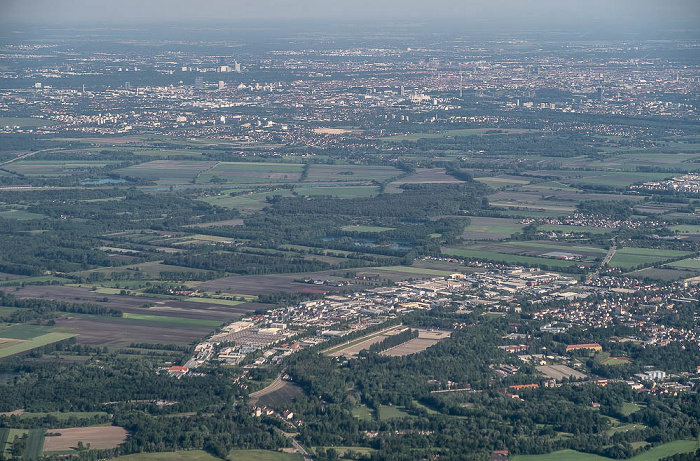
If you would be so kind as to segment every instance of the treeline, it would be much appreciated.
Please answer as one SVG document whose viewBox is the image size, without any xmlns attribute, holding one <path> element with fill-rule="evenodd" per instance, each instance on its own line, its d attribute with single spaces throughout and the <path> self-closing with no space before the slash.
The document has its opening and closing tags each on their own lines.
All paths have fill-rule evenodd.
<svg viewBox="0 0 700 461">
<path fill-rule="evenodd" d="M 399 345 L 416 338 L 418 338 L 419 332 L 418 330 L 413 330 L 409 328 L 395 335 L 392 335 L 377 343 L 372 344 L 369 348 L 369 352 L 374 353 L 378 353 Z"/>
<path fill-rule="evenodd" d="M 328 270 L 334 267 L 329 263 L 317 260 L 308 260 L 297 257 L 291 257 L 287 254 L 253 254 L 238 252 L 212 252 L 203 254 L 179 254 L 170 256 L 163 260 L 165 264 L 217 271 L 224 271 L 244 275 L 257 275 L 279 273 L 312 272 Z"/>
<path fill-rule="evenodd" d="M 124 314 L 119 310 L 107 308 L 98 305 L 87 303 L 73 303 L 62 301 L 33 298 L 18 298 L 12 295 L 0 291 L 0 306 L 15 307 L 18 309 L 5 316 L 1 317 L 2 321 L 10 323 L 22 323 L 34 320 L 50 319 L 56 317 L 55 312 L 64 312 L 117 317 L 121 317 Z"/>
<path fill-rule="evenodd" d="M 567 133 L 559 132 L 555 134 L 532 133 L 524 134 L 494 134 L 486 136 L 459 136 L 439 138 L 423 138 L 416 141 L 406 141 L 402 142 L 403 147 L 415 151 L 453 150 L 478 152 L 482 151 L 488 155 L 514 156 L 523 157 L 529 155 L 533 155 L 549 157 L 572 157 L 586 155 L 595 155 L 599 150 L 591 146 L 591 140 L 588 136 L 573 132 Z"/>
<path fill-rule="evenodd" d="M 628 200 L 583 200 L 576 207 L 579 212 L 599 216 L 608 217 L 612 219 L 621 220 L 627 219 L 632 215 L 633 203 Z"/>
</svg>

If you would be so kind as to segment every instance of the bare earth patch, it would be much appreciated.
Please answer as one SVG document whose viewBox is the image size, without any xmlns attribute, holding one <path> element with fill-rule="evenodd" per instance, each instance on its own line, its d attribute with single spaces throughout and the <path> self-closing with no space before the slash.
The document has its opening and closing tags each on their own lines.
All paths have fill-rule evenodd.
<svg viewBox="0 0 700 461">
<path fill-rule="evenodd" d="M 60 436 L 49 436 L 45 438 L 43 451 L 64 451 L 76 449 L 80 440 L 85 447 L 90 442 L 90 449 L 107 449 L 116 447 L 127 438 L 128 433 L 124 428 L 116 426 L 95 426 L 91 427 L 68 428 L 54 429 L 49 429 L 47 433 L 60 433 Z"/>
</svg>

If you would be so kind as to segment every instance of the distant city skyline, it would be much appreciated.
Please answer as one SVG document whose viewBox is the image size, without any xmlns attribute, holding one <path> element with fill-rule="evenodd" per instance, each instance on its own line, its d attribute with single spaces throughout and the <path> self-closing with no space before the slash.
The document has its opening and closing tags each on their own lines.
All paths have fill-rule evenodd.
<svg viewBox="0 0 700 461">
<path fill-rule="evenodd" d="M 700 2 L 693 0 L 637 0 L 633 2 L 625 0 L 591 0 L 587 1 L 545 0 L 518 1 L 514 0 L 495 0 L 487 2 L 472 0 L 435 0 L 428 2 L 412 0 L 364 0 L 332 2 L 321 0 L 299 0 L 294 2 L 275 0 L 204 0 L 196 2 L 181 0 L 124 0 L 118 1 L 96 0 L 0 0 L 0 23 L 4 29 L 14 24 L 32 23 L 61 25 L 90 23 L 118 25 L 177 22 L 228 21 L 234 22 L 267 20 L 280 22 L 305 20 L 318 21 L 369 21 L 404 20 L 432 22 L 438 20 L 454 24 L 477 25 L 497 27 L 588 28 L 618 27 L 645 30 L 649 28 L 696 28 L 700 18 Z"/>
</svg>

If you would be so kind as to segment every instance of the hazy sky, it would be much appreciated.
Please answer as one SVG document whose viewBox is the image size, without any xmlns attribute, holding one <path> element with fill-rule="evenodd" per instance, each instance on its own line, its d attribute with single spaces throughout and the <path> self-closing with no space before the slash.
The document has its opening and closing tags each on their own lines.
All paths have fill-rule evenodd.
<svg viewBox="0 0 700 461">
<path fill-rule="evenodd" d="M 0 0 L 0 21 L 5 23 L 5 27 L 14 23 L 44 23 L 57 25 L 75 23 L 123 24 L 194 21 L 241 21 L 252 20 L 297 21 L 302 19 L 321 20 L 412 20 L 463 22 L 476 24 L 483 23 L 499 26 L 514 25 L 545 27 L 613 27 L 617 25 L 624 27 L 660 27 L 667 28 L 696 27 L 700 21 L 700 0 L 103 0 L 102 0 Z"/>
</svg>

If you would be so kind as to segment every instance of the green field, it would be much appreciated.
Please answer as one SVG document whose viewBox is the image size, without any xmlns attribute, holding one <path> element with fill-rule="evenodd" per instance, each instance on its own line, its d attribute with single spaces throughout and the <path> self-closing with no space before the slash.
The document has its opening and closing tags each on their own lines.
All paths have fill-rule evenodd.
<svg viewBox="0 0 700 461">
<path fill-rule="evenodd" d="M 28 351 L 30 350 L 77 336 L 77 334 L 52 332 L 34 338 L 2 349 L 0 349 L 0 358 Z"/>
<path fill-rule="evenodd" d="M 303 456 L 295 453 L 293 454 L 267 450 L 232 450 L 226 459 L 233 461 L 303 461 Z"/>
<path fill-rule="evenodd" d="M 688 258 L 690 259 L 685 259 L 667 264 L 666 266 L 677 268 L 688 269 L 700 269 L 700 259 L 694 258 Z"/>
<path fill-rule="evenodd" d="M 681 234 L 695 234 L 700 233 L 700 225 L 675 225 L 677 226 L 672 226 L 668 229 L 675 231 Z"/>
<path fill-rule="evenodd" d="M 420 139 L 426 139 L 443 138 L 453 136 L 486 135 L 491 134 L 488 132 L 493 132 L 493 134 L 507 134 L 516 133 L 516 134 L 532 132 L 532 130 L 522 129 L 511 129 L 489 128 L 469 128 L 465 129 L 461 129 L 447 130 L 443 132 L 431 133 L 413 133 L 406 135 L 398 135 L 381 138 L 378 140 L 395 142 L 406 141 L 414 141 Z"/>
<path fill-rule="evenodd" d="M 166 160 L 156 160 L 113 171 L 117 174 L 148 180 L 158 180 L 162 184 L 173 184 L 192 183 L 199 174 L 204 171 L 215 166 L 218 163 L 210 161 Z"/>
<path fill-rule="evenodd" d="M 50 327 L 28 324 L 13 324 L 8 327 L 0 330 L 0 338 L 5 338 L 27 340 L 38 337 L 51 331 Z"/>
<path fill-rule="evenodd" d="M 322 450 L 334 449 L 338 455 L 340 460 L 350 460 L 357 459 L 352 457 L 348 458 L 344 457 L 343 455 L 348 452 L 352 452 L 359 453 L 363 455 L 370 455 L 376 451 L 375 449 L 367 447 L 338 446 L 329 446 L 327 447 L 314 447 L 314 452 L 318 452 L 319 450 L 324 449 Z"/>
<path fill-rule="evenodd" d="M 497 262 L 504 262 L 508 264 L 521 264 L 537 266 L 560 267 L 568 267 L 579 264 L 581 262 L 536 257 L 502 253 L 491 251 L 484 251 L 468 249 L 454 248 L 443 248 L 441 254 L 460 257 L 485 260 Z"/>
<path fill-rule="evenodd" d="M 114 458 L 115 461 L 221 461 L 221 459 L 201 450 L 190 450 L 186 451 L 169 452 L 159 453 L 144 453 L 127 455 Z"/>
<path fill-rule="evenodd" d="M 355 186 L 349 185 L 347 186 L 333 186 L 311 187 L 295 187 L 293 192 L 303 196 L 332 196 L 340 198 L 369 197 L 377 195 L 379 191 L 378 186 Z"/>
<path fill-rule="evenodd" d="M 662 458 L 681 453 L 686 453 L 694 451 L 698 448 L 698 442 L 694 440 L 681 440 L 664 444 L 653 448 L 630 459 L 630 461 L 657 461 Z M 572 450 L 562 450 L 551 453 L 539 455 L 517 455 L 510 458 L 511 461 L 610 461 L 610 458 L 580 452 Z"/>
<path fill-rule="evenodd" d="M 13 210 L 8 210 L 0 211 L 0 218 L 6 219 L 25 220 L 42 219 L 47 218 L 47 216 L 22 210 Z"/>
<path fill-rule="evenodd" d="M 403 418 L 409 416 L 409 414 L 401 410 L 397 407 L 393 406 L 386 406 L 382 405 L 379 409 L 379 419 L 383 421 L 395 418 Z"/>
<path fill-rule="evenodd" d="M 53 121 L 38 118 L 28 117 L 0 117 L 0 127 L 11 126 L 19 126 L 22 128 L 33 128 L 37 127 L 53 125 L 55 123 Z"/>
<path fill-rule="evenodd" d="M 221 182 L 237 184 L 258 184 L 298 182 L 304 167 L 302 164 L 280 163 L 270 163 L 262 162 L 258 163 L 238 162 L 219 162 L 216 166 L 197 175 L 196 180 L 196 184 L 207 184 L 219 181 Z"/>
<path fill-rule="evenodd" d="M 626 247 L 616 251 L 616 252 L 609 264 L 612 267 L 619 267 L 625 269 L 632 268 L 641 265 L 651 265 L 665 260 L 677 258 L 688 255 L 691 253 L 677 250 L 669 250 L 640 248 Z"/>
<path fill-rule="evenodd" d="M 314 164 L 309 166 L 307 178 L 304 182 L 343 182 L 374 181 L 381 182 L 401 174 L 402 172 L 396 168 L 389 166 L 357 165 L 326 165 Z"/>
<path fill-rule="evenodd" d="M 455 272 L 424 268 L 408 266 L 385 266 L 383 267 L 372 267 L 371 271 L 397 272 L 399 273 L 414 274 L 418 276 L 443 277 L 449 276 Z"/>
<path fill-rule="evenodd" d="M 43 450 L 44 435 L 46 430 L 42 428 L 32 429 L 24 429 L 2 428 L 0 431 L 0 452 L 4 451 L 7 459 L 11 459 L 10 452 L 11 444 L 15 436 L 20 437 L 21 438 L 24 434 L 28 434 L 27 445 L 22 455 L 22 459 L 33 460 L 40 458 Z"/>
<path fill-rule="evenodd" d="M 187 326 L 196 327 L 215 328 L 219 327 L 223 323 L 214 320 L 196 319 L 180 317 L 176 317 L 153 315 L 134 313 L 124 313 L 122 318 L 138 322 L 152 323 L 160 325 Z"/>
<path fill-rule="evenodd" d="M 362 403 L 359 407 L 353 408 L 352 412 L 353 416 L 361 420 L 370 421 L 374 419 L 374 413 L 372 409 L 363 404 Z"/>
<path fill-rule="evenodd" d="M 211 196 L 199 199 L 209 204 L 229 208 L 235 208 L 243 212 L 259 211 L 268 205 L 266 201 L 266 197 L 274 195 L 281 195 L 289 192 L 276 191 L 266 192 L 250 193 L 241 195 L 232 196 L 228 194 L 233 190 L 224 190 L 222 195 Z"/>
</svg>

